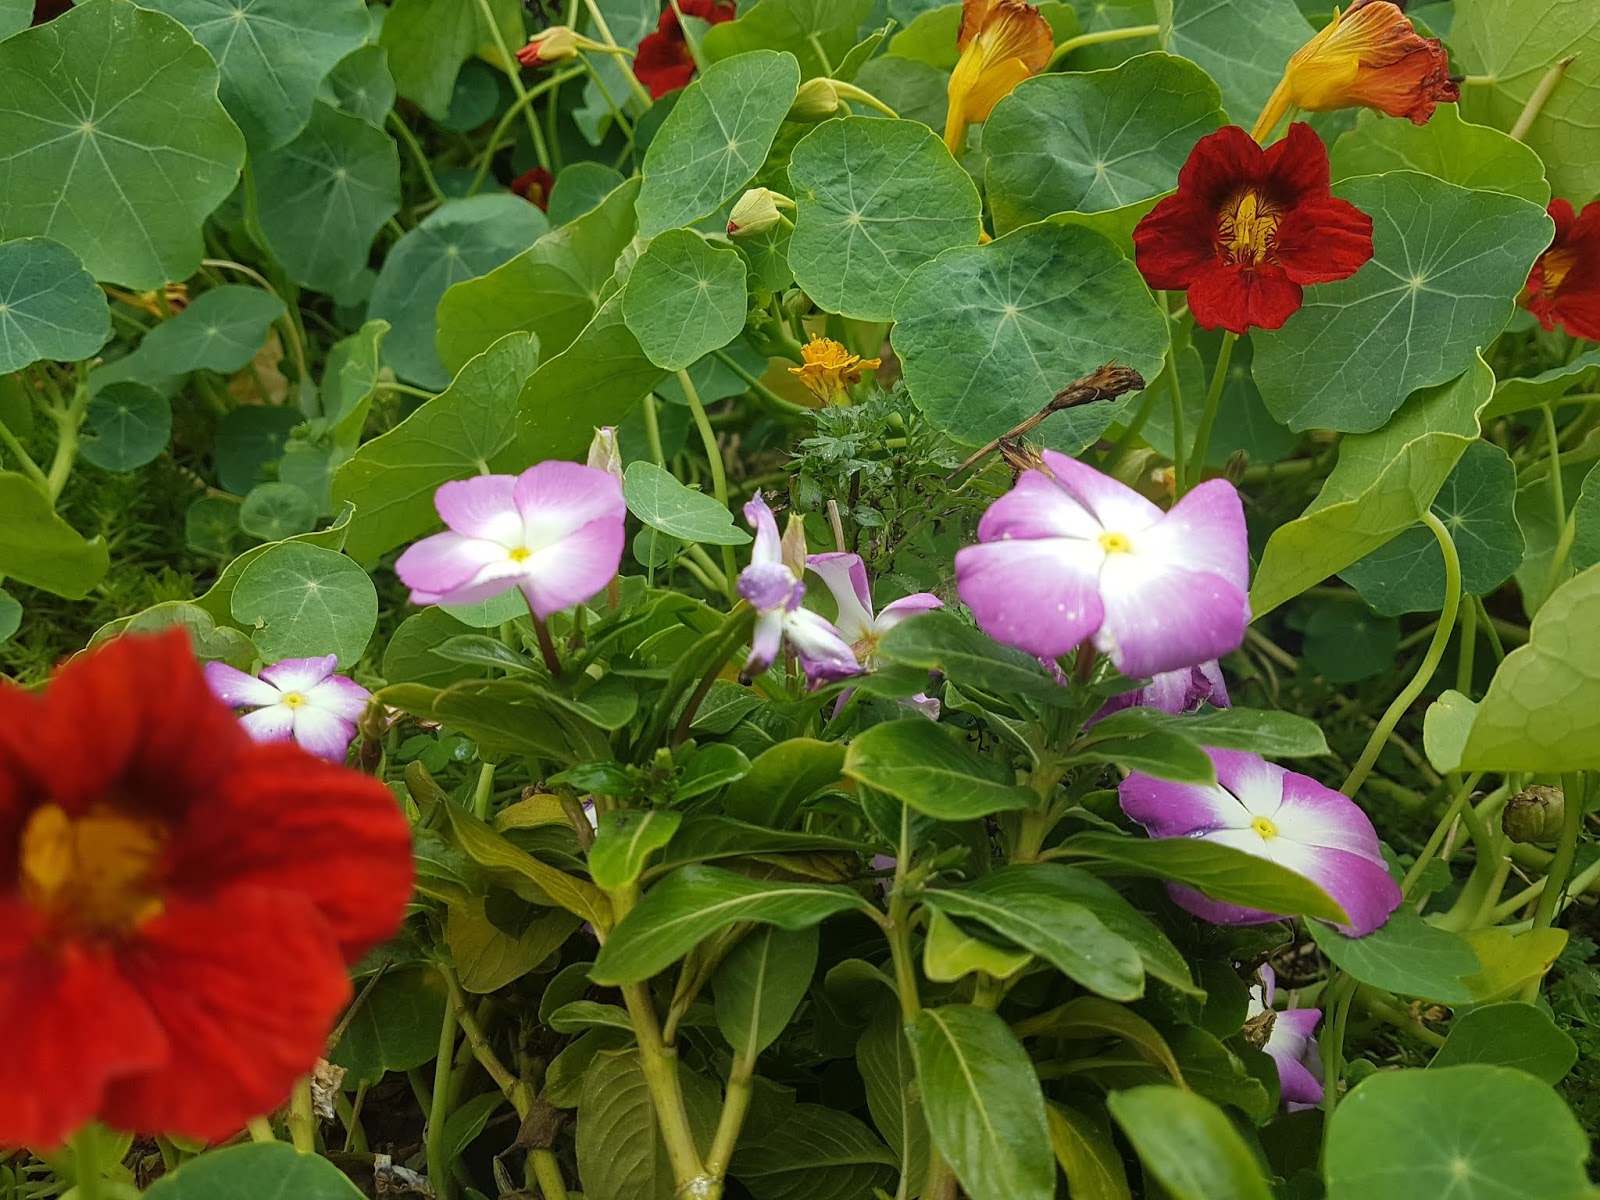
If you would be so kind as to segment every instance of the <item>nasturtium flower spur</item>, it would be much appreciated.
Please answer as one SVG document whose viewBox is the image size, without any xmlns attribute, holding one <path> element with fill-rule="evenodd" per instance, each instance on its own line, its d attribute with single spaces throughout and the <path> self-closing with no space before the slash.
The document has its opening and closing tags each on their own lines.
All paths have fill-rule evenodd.
<svg viewBox="0 0 1600 1200">
<path fill-rule="evenodd" d="M 1421 125 L 1430 119 L 1438 103 L 1453 103 L 1460 99 L 1459 85 L 1450 78 L 1447 55 L 1438 39 L 1421 37 L 1398 6 L 1386 0 L 1356 0 L 1341 14 L 1336 8 L 1332 21 L 1292 56 L 1283 76 L 1255 125 L 1253 136 L 1263 143 L 1286 112 L 1294 107 L 1306 111 L 1325 111 L 1364 106 Z"/>
<path fill-rule="evenodd" d="M 1344 910 L 1349 922 L 1340 929 L 1349 936 L 1364 936 L 1381 926 L 1403 899 L 1385 865 L 1376 832 L 1366 814 L 1352 800 L 1304 775 L 1292 772 L 1246 752 L 1208 748 L 1219 781 L 1215 785 L 1177 784 L 1133 772 L 1119 787 L 1120 807 L 1155 838 L 1188 837 L 1225 845 L 1277 863 L 1315 883 Z M 1279 919 L 1279 915 L 1210 899 L 1179 884 L 1169 887 L 1175 903 L 1204 919 L 1222 925 L 1259 923 Z"/>
<path fill-rule="evenodd" d="M 739 595 L 757 611 L 750 655 L 743 671 L 748 677 L 766 670 L 775 660 L 785 640 L 798 658 L 805 675 L 815 685 L 855 675 L 861 670 L 852 648 L 828 620 L 802 606 L 806 588 L 793 565 L 785 560 L 782 543 L 772 511 L 759 492 L 744 507 L 744 515 L 756 532 L 750 563 L 736 581 Z"/>
<path fill-rule="evenodd" d="M 1547 210 L 1556 227 L 1552 245 L 1538 257 L 1519 300 L 1548 330 L 1559 327 L 1573 337 L 1600 341 L 1600 200 L 1589 203 L 1577 214 L 1569 201 L 1558 198 L 1551 201 Z"/>
<path fill-rule="evenodd" d="M 560 460 L 535 464 L 519 476 L 489 475 L 444 483 L 435 493 L 435 506 L 449 529 L 414 544 L 398 558 L 395 570 L 417 604 L 469 604 L 482 602 L 513 588 L 521 589 L 534 616 L 541 621 L 598 593 L 616 576 L 623 550 L 626 509 L 620 484 L 609 472 Z"/>
<path fill-rule="evenodd" d="M 322 657 L 284 660 L 263 669 L 257 678 L 219 661 L 206 664 L 203 672 L 214 695 L 230 708 L 251 710 L 240 717 L 240 724 L 256 742 L 293 741 L 319 757 L 342 763 L 356 732 L 356 724 L 371 697 L 367 689 L 335 673 L 336 655 Z"/>
<path fill-rule="evenodd" d="M 678 0 L 677 5 L 667 4 L 654 31 L 643 38 L 638 47 L 633 66 L 634 73 L 654 100 L 687 85 L 695 74 L 696 64 L 678 17 L 678 12 L 714 25 L 734 19 L 737 8 L 733 0 Z"/>
<path fill-rule="evenodd" d="M 850 387 L 859 381 L 864 370 L 875 369 L 882 365 L 879 358 L 866 359 L 851 353 L 841 344 L 825 337 L 813 336 L 802 349 L 802 366 L 788 368 L 790 373 L 796 375 L 822 406 L 848 404 Z"/>
<path fill-rule="evenodd" d="M 1257 1045 L 1273 1060 L 1280 1082 L 1280 1099 L 1288 1110 L 1297 1111 L 1319 1104 L 1323 1098 L 1321 1056 L 1314 1032 L 1322 1016 L 1321 1010 L 1312 1008 L 1274 1009 L 1276 974 L 1268 964 L 1259 967 L 1260 983 L 1250 988 L 1243 1038 Z"/>
<path fill-rule="evenodd" d="M 346 967 L 397 929 L 410 895 L 413 871 L 409 827 L 389 791 L 376 779 L 325 762 L 291 744 L 256 744 L 212 694 L 182 631 L 154 636 L 127 635 L 69 662 L 39 696 L 0 683 L 0 1021 L 7 1043 L 0 1061 L 0 1145 L 52 1149 L 91 1119 L 123 1131 L 159 1132 L 204 1142 L 224 1139 L 285 1101 L 295 1079 L 310 1072 L 351 992 Z"/>
<path fill-rule="evenodd" d="M 1048 63 L 1054 51 L 1054 32 L 1035 7 L 1020 0 L 964 0 L 957 44 L 960 55 L 948 84 L 948 108 L 944 139 L 952 154 L 959 156 L 969 124 L 985 121 L 996 104 L 1024 80 L 1040 72 Z"/>
<path fill-rule="evenodd" d="M 998 640 L 1051 660 L 1090 640 L 1128 678 L 1144 678 L 1205 663 L 1240 646 L 1250 616 L 1247 595 L 1248 549 L 1242 506 L 1236 489 L 1224 479 L 1201 483 L 1167 513 L 1110 476 L 1055 451 L 1042 452 L 1047 471 L 1025 470 L 1012 490 L 991 504 L 978 524 L 979 545 L 962 548 L 955 556 L 958 592 L 981 628 Z"/>
<path fill-rule="evenodd" d="M 1264 150 L 1239 127 L 1226 126 L 1198 141 L 1179 173 L 1177 192 L 1161 201 L 1139 223 L 1133 234 L 1137 266 L 1152 289 L 1185 290 L 1196 323 L 1243 335 L 1251 326 L 1277 330 L 1303 304 L 1302 285 L 1329 282 L 1353 275 L 1373 254 L 1371 217 L 1331 193 L 1327 148 L 1307 124 L 1293 123 L 1286 137 Z"/>
</svg>

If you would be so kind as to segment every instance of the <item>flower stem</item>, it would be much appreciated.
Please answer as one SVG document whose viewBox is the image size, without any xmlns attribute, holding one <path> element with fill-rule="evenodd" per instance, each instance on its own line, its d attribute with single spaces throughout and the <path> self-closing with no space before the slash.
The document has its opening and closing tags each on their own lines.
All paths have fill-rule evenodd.
<svg viewBox="0 0 1600 1200">
<path fill-rule="evenodd" d="M 90 1122 L 81 1129 L 71 1141 L 74 1160 L 74 1188 L 72 1194 L 74 1200 L 101 1200 L 104 1195 L 104 1179 L 101 1169 L 101 1128 L 96 1122 Z"/>
<path fill-rule="evenodd" d="M 310 376 L 300 330 L 288 312 L 292 310 L 285 304 L 286 314 L 281 323 L 289 336 L 290 347 L 300 380 L 308 380 Z M 202 260 L 203 266 L 221 270 L 228 270 L 241 274 L 250 279 L 275 298 L 283 299 L 270 282 L 253 268 L 231 260 L 207 258 Z"/>
<path fill-rule="evenodd" d="M 1216 364 L 1205 399 L 1200 425 L 1197 430 L 1189 462 L 1188 474 L 1190 487 L 1197 484 L 1202 480 L 1205 459 L 1220 404 L 1220 397 L 1225 384 L 1234 346 L 1239 335 L 1226 330 L 1222 337 Z"/>
<path fill-rule="evenodd" d="M 1482 772 L 1475 772 L 1468 777 L 1453 798 L 1413 865 L 1406 874 L 1401 883 L 1402 894 L 1409 898 L 1425 870 L 1436 854 L 1450 827 L 1464 806 L 1469 803 L 1474 789 L 1482 776 Z"/>
<path fill-rule="evenodd" d="M 584 0 L 584 4 L 600 40 L 612 48 L 621 50 L 595 0 Z M 653 102 L 648 91 L 630 67 L 625 73 L 635 95 L 648 108 Z"/>
<path fill-rule="evenodd" d="M 1405 712 L 1421 693 L 1437 669 L 1453 631 L 1461 597 L 1461 576 L 1459 555 L 1449 532 L 1431 509 L 1422 515 L 1422 521 L 1437 539 L 1444 558 L 1446 581 L 1444 605 L 1433 638 L 1415 675 L 1391 704 L 1377 724 L 1360 758 L 1352 769 L 1340 791 L 1352 798 L 1372 769 L 1383 746 Z"/>
<path fill-rule="evenodd" d="M 548 170 L 550 166 L 550 157 L 543 131 L 530 107 L 531 97 L 520 76 L 520 64 L 508 46 L 492 8 L 488 0 L 477 0 L 477 6 L 495 47 L 501 57 L 503 70 L 517 98 L 518 106 L 524 113 L 535 153 L 540 165 Z"/>
<path fill-rule="evenodd" d="M 712 1144 L 705 1161 L 706 1173 L 719 1182 L 725 1176 L 746 1117 L 751 1099 L 755 1055 L 740 1053 L 734 1059 L 731 1067 L 721 1113 Z"/>
<path fill-rule="evenodd" d="M 738 377 L 758 396 L 782 416 L 810 416 L 812 411 L 780 396 L 743 367 L 738 361 L 723 350 L 712 351 L 715 358 Z"/>
<path fill-rule="evenodd" d="M 313 1107 L 310 1077 L 306 1076 L 297 1081 L 292 1091 L 286 1122 L 291 1141 L 298 1152 L 309 1155 L 316 1153 L 316 1119 Z"/>
<path fill-rule="evenodd" d="M 1529 97 L 1509 132 L 1509 136 L 1519 141 L 1525 138 L 1551 94 L 1558 85 L 1573 62 L 1575 56 L 1569 56 L 1551 66 Z"/>
<path fill-rule="evenodd" d="M 448 198 L 438 184 L 426 154 L 412 131 L 392 108 L 388 115 L 388 123 L 408 150 L 417 166 L 427 189 L 438 204 L 445 204 Z"/>
<path fill-rule="evenodd" d="M 425 1149 L 428 1178 L 438 1200 L 454 1200 L 456 1189 L 453 1167 L 446 1152 L 444 1137 L 452 1098 L 452 1070 L 458 1027 L 457 1009 L 454 1004 L 446 1003 L 441 1025 L 434 1079 L 430 1100 L 425 1136 Z"/>
<path fill-rule="evenodd" d="M 688 402 L 709 461 L 714 495 L 725 509 L 728 504 L 728 494 L 722 452 L 697 391 L 687 370 L 678 370 L 676 376 Z M 724 572 L 726 577 L 728 594 L 732 597 L 736 593 L 737 576 L 733 548 L 725 545 L 721 547 Z"/>
<path fill-rule="evenodd" d="M 0 421 L 0 440 L 16 459 L 18 466 L 44 490 L 49 491 L 49 482 L 44 472 L 3 421 Z"/>
<path fill-rule="evenodd" d="M 554 75 L 531 88 L 520 91 L 515 101 L 500 117 L 486 144 L 476 174 L 467 194 L 475 195 L 480 189 L 488 174 L 491 162 L 512 120 L 542 95 L 554 90 L 564 83 L 585 73 L 584 67 L 575 67 Z"/>
<path fill-rule="evenodd" d="M 530 611 L 533 625 L 544 662 L 554 678 L 558 680 L 562 678 L 562 669 L 557 652 L 545 621 Z"/>
<path fill-rule="evenodd" d="M 1068 39 L 1057 46 L 1045 68 L 1048 72 L 1074 51 L 1089 46 L 1139 38 L 1159 36 L 1160 28 L 1156 23 L 1081 34 Z"/>
</svg>

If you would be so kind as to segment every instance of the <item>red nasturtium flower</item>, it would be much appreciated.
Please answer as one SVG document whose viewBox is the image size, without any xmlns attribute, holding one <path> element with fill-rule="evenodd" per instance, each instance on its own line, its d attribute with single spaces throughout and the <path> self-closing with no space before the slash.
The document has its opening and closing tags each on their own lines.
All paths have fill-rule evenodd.
<svg viewBox="0 0 1600 1200">
<path fill-rule="evenodd" d="M 1198 324 L 1242 334 L 1252 326 L 1276 330 L 1302 305 L 1302 285 L 1343 279 L 1355 273 L 1373 254 L 1371 218 L 1349 203 L 1331 195 L 1327 148 L 1307 124 L 1293 123 L 1286 137 L 1265 150 L 1237 126 L 1227 126 L 1199 141 L 1179 173 L 1177 192 L 1158 203 L 1134 230 L 1136 262 L 1147 283 L 1155 289 L 1185 289 L 1190 309 Z"/>
<path fill-rule="evenodd" d="M 41 696 L 0 684 L 0 1031 L 0 1146 L 54 1147 L 91 1119 L 118 1128 L 217 1140 L 279 1105 L 316 1060 L 350 991 L 346 966 L 397 928 L 410 892 L 412 869 L 408 825 L 383 784 L 287 745 L 256 745 L 210 691 L 181 631 L 155 637 L 125 636 L 64 666 Z"/>
<path fill-rule="evenodd" d="M 959 155 L 968 124 L 985 121 L 996 104 L 1020 83 L 1046 67 L 1054 51 L 1053 29 L 1035 7 L 1020 0 L 964 0 L 957 44 L 960 56 L 948 84 L 948 110 L 944 139 L 952 154 Z"/>
<path fill-rule="evenodd" d="M 520 175 L 510 183 L 509 190 L 514 194 L 523 198 L 543 210 L 548 210 L 549 199 L 553 185 L 553 176 L 547 168 L 537 166 Z"/>
<path fill-rule="evenodd" d="M 1252 135 L 1264 141 L 1290 106 L 1313 112 L 1365 106 L 1419 124 L 1427 123 L 1438 104 L 1459 101 L 1459 85 L 1450 79 L 1447 56 L 1439 40 L 1420 36 L 1400 8 L 1387 0 L 1356 0 L 1342 15 L 1336 9 L 1333 21 L 1292 56 L 1280 82 L 1258 120 Z"/>
<path fill-rule="evenodd" d="M 687 85 L 695 73 L 696 65 L 676 12 L 670 2 L 659 19 L 657 30 L 641 39 L 634 61 L 634 73 L 654 99 Z M 678 7 L 684 15 L 717 24 L 734 19 L 736 12 L 735 0 L 678 0 Z"/>
<path fill-rule="evenodd" d="M 1536 261 L 1519 300 L 1549 331 L 1559 326 L 1573 337 L 1600 341 L 1600 201 L 1591 202 L 1578 214 L 1569 200 L 1553 199 L 1547 209 L 1556 226 L 1553 243 Z"/>
</svg>

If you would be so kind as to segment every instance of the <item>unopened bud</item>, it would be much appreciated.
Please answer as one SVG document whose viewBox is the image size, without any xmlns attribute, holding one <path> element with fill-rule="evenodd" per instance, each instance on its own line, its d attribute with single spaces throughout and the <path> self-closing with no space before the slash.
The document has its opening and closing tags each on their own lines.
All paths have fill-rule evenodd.
<svg viewBox="0 0 1600 1200">
<path fill-rule="evenodd" d="M 580 51 L 617 53 L 616 48 L 596 41 L 577 33 L 568 26 L 554 26 L 530 37 L 528 43 L 517 52 L 516 58 L 523 67 L 537 68 L 575 59 Z"/>
<path fill-rule="evenodd" d="M 1242 483 L 1249 463 L 1249 454 L 1243 450 L 1236 450 L 1229 455 L 1223 470 L 1223 477 L 1235 485 Z"/>
<path fill-rule="evenodd" d="M 747 190 L 733 206 L 727 226 L 727 233 L 731 236 L 751 236 L 763 233 L 785 220 L 782 210 L 794 208 L 794 202 L 789 198 L 766 188 L 759 187 Z"/>
<path fill-rule="evenodd" d="M 837 83 L 829 78 L 813 78 L 802 84 L 786 118 L 798 122 L 820 122 L 838 115 L 848 115 L 848 110 L 843 102 Z"/>
<path fill-rule="evenodd" d="M 598 427 L 588 451 L 587 466 L 593 469 L 602 470 L 613 476 L 619 483 L 623 482 L 624 475 L 622 461 L 614 427 Z"/>
<path fill-rule="evenodd" d="M 783 563 L 798 577 L 802 577 L 806 571 L 807 547 L 803 516 L 792 512 L 788 518 L 781 542 L 781 555 Z"/>
<path fill-rule="evenodd" d="M 1552 843 L 1558 840 L 1564 822 L 1565 798 L 1562 788 L 1548 785 L 1532 785 L 1512 797 L 1502 812 L 1502 830 L 1514 843 Z"/>
</svg>

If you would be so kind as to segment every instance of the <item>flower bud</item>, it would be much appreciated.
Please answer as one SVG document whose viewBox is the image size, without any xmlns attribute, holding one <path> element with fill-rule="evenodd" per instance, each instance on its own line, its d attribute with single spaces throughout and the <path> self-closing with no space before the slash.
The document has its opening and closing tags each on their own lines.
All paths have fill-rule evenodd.
<svg viewBox="0 0 1600 1200">
<path fill-rule="evenodd" d="M 1562 788 L 1548 785 L 1532 785 L 1512 797 L 1502 812 L 1502 829 L 1514 843 L 1551 843 L 1558 840 L 1564 820 L 1565 799 Z"/>
<path fill-rule="evenodd" d="M 1249 464 L 1249 454 L 1243 450 L 1236 450 L 1231 453 L 1226 461 L 1223 471 L 1223 477 L 1235 485 L 1242 483 Z"/>
<path fill-rule="evenodd" d="M 588 451 L 587 467 L 604 471 L 613 476 L 619 483 L 623 482 L 624 475 L 622 461 L 614 427 L 607 426 L 597 428 Z"/>
<path fill-rule="evenodd" d="M 746 191 L 734 205 L 727 226 L 727 233 L 731 236 L 748 236 L 764 233 L 785 219 L 781 210 L 785 208 L 793 209 L 793 201 L 787 197 L 766 188 L 753 188 Z"/>
<path fill-rule="evenodd" d="M 579 34 L 567 26 L 554 26 L 530 37 L 528 43 L 517 52 L 516 58 L 524 67 L 537 68 L 575 59 L 580 51 L 616 52 L 614 48 Z"/>
<path fill-rule="evenodd" d="M 792 571 L 797 578 L 804 576 L 808 554 L 803 517 L 796 513 L 791 513 L 788 518 L 781 541 L 781 555 L 783 563 Z"/>
<path fill-rule="evenodd" d="M 827 78 L 813 78 L 802 84 L 787 115 L 788 120 L 800 122 L 820 122 L 838 115 L 848 115 L 849 111 L 843 102 L 835 81 Z"/>
</svg>

